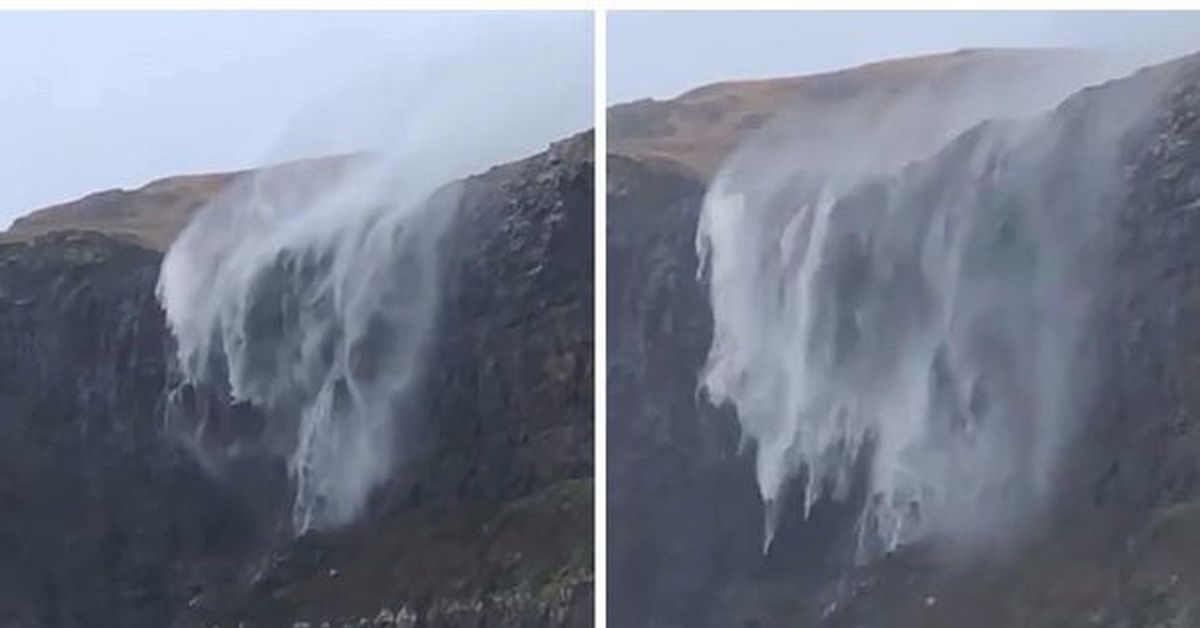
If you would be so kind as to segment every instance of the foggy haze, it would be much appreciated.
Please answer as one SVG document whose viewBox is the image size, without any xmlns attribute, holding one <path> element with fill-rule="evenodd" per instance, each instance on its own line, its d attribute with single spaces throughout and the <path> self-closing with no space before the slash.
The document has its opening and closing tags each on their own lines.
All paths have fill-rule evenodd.
<svg viewBox="0 0 1200 628">
<path fill-rule="evenodd" d="M 568 101 L 526 117 L 523 129 L 509 129 L 513 141 L 493 155 L 476 154 L 476 163 L 514 158 L 537 151 L 549 142 L 591 126 L 591 16 L 587 13 L 510 13 L 328 12 L 154 12 L 78 13 L 7 12 L 0 15 L 0 74 L 6 78 L 0 101 L 0 227 L 35 209 L 115 187 L 133 188 L 163 176 L 250 168 L 272 162 L 374 148 L 389 127 L 388 121 L 413 95 L 403 93 L 420 68 L 448 67 L 462 51 L 486 50 L 470 59 L 481 77 L 495 81 L 527 59 L 520 51 L 536 43 L 556 60 L 533 67 L 535 80 L 555 85 Z"/>
<path fill-rule="evenodd" d="M 608 103 L 615 104 L 647 97 L 670 98 L 697 86 L 719 81 L 787 76 L 826 72 L 886 59 L 983 47 L 1079 47 L 1137 51 L 1145 62 L 1159 61 L 1188 52 L 1200 36 L 1200 12 L 1026 12 L 1004 11 L 962 12 L 894 12 L 878 11 L 830 12 L 718 12 L 612 12 L 608 18 Z"/>
</svg>

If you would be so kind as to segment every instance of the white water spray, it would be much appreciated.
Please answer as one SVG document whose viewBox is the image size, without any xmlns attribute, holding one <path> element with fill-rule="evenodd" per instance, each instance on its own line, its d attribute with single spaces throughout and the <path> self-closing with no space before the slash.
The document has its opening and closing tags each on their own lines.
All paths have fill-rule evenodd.
<svg viewBox="0 0 1200 628">
<path fill-rule="evenodd" d="M 591 123 L 590 26 L 586 15 L 557 17 L 481 16 L 483 23 L 508 22 L 506 33 L 480 34 L 477 48 L 447 56 L 397 59 L 335 99 L 334 111 L 309 110 L 283 144 L 310 144 L 324 133 L 329 140 L 317 144 L 367 148 L 369 156 L 266 169 L 245 178 L 200 212 L 170 248 L 161 270 L 158 293 L 178 348 L 178 360 L 185 382 L 227 387 L 234 400 L 249 403 L 267 415 L 271 445 L 288 457 L 294 493 L 293 523 L 297 532 L 349 523 L 362 511 L 372 491 L 395 472 L 405 453 L 405 429 L 428 417 L 414 416 L 446 278 L 444 266 L 459 199 L 455 180 L 497 164 L 529 155 Z"/>
<path fill-rule="evenodd" d="M 298 530 L 347 522 L 360 510 L 368 492 L 390 473 L 397 436 L 395 416 L 415 391 L 437 309 L 441 267 L 439 241 L 452 218 L 455 202 L 430 206 L 383 183 L 375 171 L 348 172 L 308 197 L 286 193 L 304 187 L 295 171 L 287 168 L 263 171 L 198 216 L 172 247 L 163 265 L 158 290 L 178 345 L 179 362 L 186 381 L 204 382 L 226 377 L 232 397 L 296 422 L 289 468 L 296 487 L 294 522 Z"/>
<path fill-rule="evenodd" d="M 789 482 L 803 477 L 805 515 L 820 498 L 846 499 L 863 456 L 868 456 L 867 498 L 859 523 L 860 551 L 869 556 L 933 534 L 973 543 L 998 538 L 1017 528 L 1049 492 L 1060 451 L 1072 434 L 1090 379 L 1078 352 L 1093 310 L 1106 234 L 1113 223 L 1109 186 L 1118 180 L 1117 139 L 1141 118 L 1152 95 L 1112 98 L 1102 111 L 1062 112 L 1020 123 L 990 122 L 946 143 L 984 119 L 1027 115 L 1049 108 L 1097 75 L 1048 70 L 1003 82 L 987 72 L 932 90 L 921 84 L 899 93 L 871 94 L 783 117 L 729 160 L 708 189 L 699 226 L 698 247 L 714 318 L 714 338 L 700 385 L 715 403 L 732 403 L 746 438 L 756 446 L 757 478 L 765 509 L 764 553 L 770 549 Z"/>
</svg>

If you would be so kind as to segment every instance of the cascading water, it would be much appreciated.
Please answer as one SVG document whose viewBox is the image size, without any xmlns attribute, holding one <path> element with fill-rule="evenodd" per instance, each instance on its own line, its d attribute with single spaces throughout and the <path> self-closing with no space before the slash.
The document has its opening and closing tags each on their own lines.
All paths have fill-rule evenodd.
<svg viewBox="0 0 1200 628">
<path fill-rule="evenodd" d="M 308 153 L 333 147 L 354 152 L 354 157 L 322 159 L 263 169 L 245 177 L 200 211 L 169 249 L 160 272 L 158 294 L 177 346 L 181 404 L 167 405 L 166 420 L 184 417 L 171 428 L 216 476 L 240 458 L 284 456 L 289 463 L 295 532 L 347 523 L 360 514 L 372 493 L 410 462 L 417 464 L 419 434 L 437 419 L 421 415 L 427 354 L 437 333 L 439 301 L 454 277 L 445 273 L 462 252 L 452 248 L 463 177 L 539 151 L 550 142 L 586 127 L 591 119 L 590 49 L 578 46 L 579 33 L 590 33 L 589 15 L 540 20 L 517 16 L 491 16 L 482 21 L 506 27 L 495 30 L 464 21 L 468 39 L 429 53 L 399 45 L 398 54 L 326 98 L 306 102 L 280 140 L 280 151 Z M 208 399 L 227 395 L 235 402 L 232 410 Z"/>
<path fill-rule="evenodd" d="M 422 355 L 435 322 L 439 292 L 439 242 L 453 216 L 452 189 L 443 194 L 439 203 L 425 203 L 422 194 L 405 194 L 369 168 L 349 168 L 323 187 L 296 194 L 315 173 L 279 168 L 257 174 L 200 214 L 173 245 L 163 264 L 158 291 L 178 346 L 179 361 L 185 383 L 227 383 L 232 397 L 262 409 L 279 428 L 295 490 L 293 521 L 298 531 L 348 522 L 363 506 L 370 491 L 389 475 L 395 460 L 399 426 L 396 418 L 413 400 L 422 371 Z"/>
<path fill-rule="evenodd" d="M 755 447 L 758 483 L 765 510 L 764 552 L 769 551 L 790 481 L 804 481 L 805 513 L 821 498 L 844 500 L 859 478 L 867 488 L 859 523 L 860 559 L 933 535 L 974 547 L 1017 531 L 1052 491 L 1055 466 L 1078 423 L 1092 382 L 1086 335 L 1103 294 L 1109 230 L 1114 226 L 1122 177 L 1119 139 L 1141 122 L 1155 90 L 1131 90 L 1094 107 L 1084 91 L 1052 112 L 1018 122 L 975 123 L 994 117 L 1028 115 L 1051 106 L 1093 76 L 1037 77 L 1038 90 L 986 81 L 933 96 L 919 90 L 887 100 L 864 99 L 818 115 L 786 116 L 726 162 L 705 196 L 697 243 L 714 318 L 714 336 L 700 385 L 713 402 L 733 405 L 746 440 Z"/>
</svg>

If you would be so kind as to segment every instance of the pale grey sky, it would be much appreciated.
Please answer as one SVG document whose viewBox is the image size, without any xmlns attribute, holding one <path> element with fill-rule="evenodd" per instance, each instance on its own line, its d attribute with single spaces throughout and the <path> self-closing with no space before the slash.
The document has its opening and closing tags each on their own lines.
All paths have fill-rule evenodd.
<svg viewBox="0 0 1200 628">
<path fill-rule="evenodd" d="M 456 79 L 488 83 L 480 92 L 458 91 L 444 115 L 472 114 L 469 123 L 488 123 L 508 111 L 482 99 L 550 90 L 555 104 L 510 123 L 508 143 L 498 142 L 509 159 L 592 124 L 592 18 L 590 13 L 434 13 L 302 12 L 28 13 L 0 12 L 0 228 L 33 209 L 113 187 L 136 187 L 161 176 L 252 167 L 265 162 L 376 147 L 413 89 L 442 89 Z"/>
<path fill-rule="evenodd" d="M 610 12 L 608 22 L 608 103 L 619 103 L 645 97 L 666 98 L 700 85 L 723 80 L 785 76 L 833 70 L 883 59 L 975 47 L 1095 47 L 1132 49 L 1152 60 L 1200 49 L 1200 13 L 1058 12 L 989 12 Z"/>
</svg>

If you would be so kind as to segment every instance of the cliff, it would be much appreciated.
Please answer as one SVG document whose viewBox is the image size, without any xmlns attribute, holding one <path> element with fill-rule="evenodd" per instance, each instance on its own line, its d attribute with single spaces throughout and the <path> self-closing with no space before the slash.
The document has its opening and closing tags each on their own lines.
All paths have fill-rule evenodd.
<svg viewBox="0 0 1200 628">
<path fill-rule="evenodd" d="M 229 398 L 227 389 L 182 386 L 173 342 L 155 295 L 161 252 L 195 207 L 232 175 L 171 179 L 133 192 L 104 195 L 102 217 L 86 202 L 20 222 L 0 248 L 0 405 L 4 410 L 0 495 L 7 514 L 0 528 L 0 546 L 15 559 L 0 566 L 0 623 L 12 626 L 276 626 L 373 621 L 378 625 L 456 626 L 481 621 L 507 626 L 590 626 L 592 613 L 592 142 L 586 134 L 558 143 L 545 153 L 464 179 L 448 237 L 446 286 L 413 451 L 360 519 L 347 527 L 295 536 L 287 523 L 291 497 L 286 460 L 263 444 L 264 411 Z M 190 429 L 201 422 L 215 430 L 224 458 L 198 456 Z M 169 413 L 194 421 L 166 421 Z"/>
<path fill-rule="evenodd" d="M 1078 92 L 1048 115 L 968 129 L 925 157 L 843 194 L 831 212 L 845 222 L 829 227 L 844 250 L 825 258 L 831 297 L 862 305 L 871 283 L 847 284 L 862 276 L 863 242 L 880 242 L 887 234 L 866 227 L 884 213 L 918 225 L 941 204 L 983 199 L 969 210 L 990 217 L 1016 211 L 1003 189 L 1023 198 L 1054 199 L 1034 210 L 1064 215 L 1111 214 L 1118 225 L 1092 271 L 1099 302 L 1088 321 L 1081 365 L 1097 370 L 1096 394 L 1086 398 L 1078 433 L 1064 455 L 1048 511 L 1035 519 L 1030 536 L 998 553 L 955 562 L 930 543 L 909 544 L 864 564 L 856 555 L 857 525 L 865 498 L 865 470 L 842 501 L 820 498 L 806 517 L 803 481 L 791 482 L 773 544 L 765 555 L 761 544 L 766 514 L 756 484 L 755 447 L 745 441 L 732 406 L 714 407 L 698 389 L 715 329 L 706 286 L 698 279 L 697 228 L 713 166 L 747 140 L 702 142 L 714 157 L 697 161 L 688 143 L 672 149 L 661 127 L 622 130 L 637 138 L 615 138 L 609 159 L 609 408 L 610 618 L 622 625 L 889 626 L 1182 626 L 1194 624 L 1200 603 L 1195 535 L 1196 469 L 1194 360 L 1192 253 L 1198 236 L 1190 210 L 1200 189 L 1195 147 L 1200 75 L 1194 58 Z M 1119 174 L 1099 183 L 1087 163 L 1102 135 L 1120 129 L 1113 155 Z M 782 212 L 803 204 L 799 174 L 763 206 Z M 1149 99 L 1148 114 L 1120 127 L 1132 94 Z M 749 84 L 751 95 L 804 83 L 804 79 Z M 993 142 L 1014 124 L 1026 143 Z M 833 345 L 860 342 L 871 330 L 861 327 Z M 852 70 L 843 75 L 868 86 L 879 78 Z M 723 118 L 757 115 L 756 107 L 733 107 Z M 1001 165 L 980 177 L 980 163 Z M 738 84 L 721 84 L 707 91 L 736 90 Z"/>
</svg>

